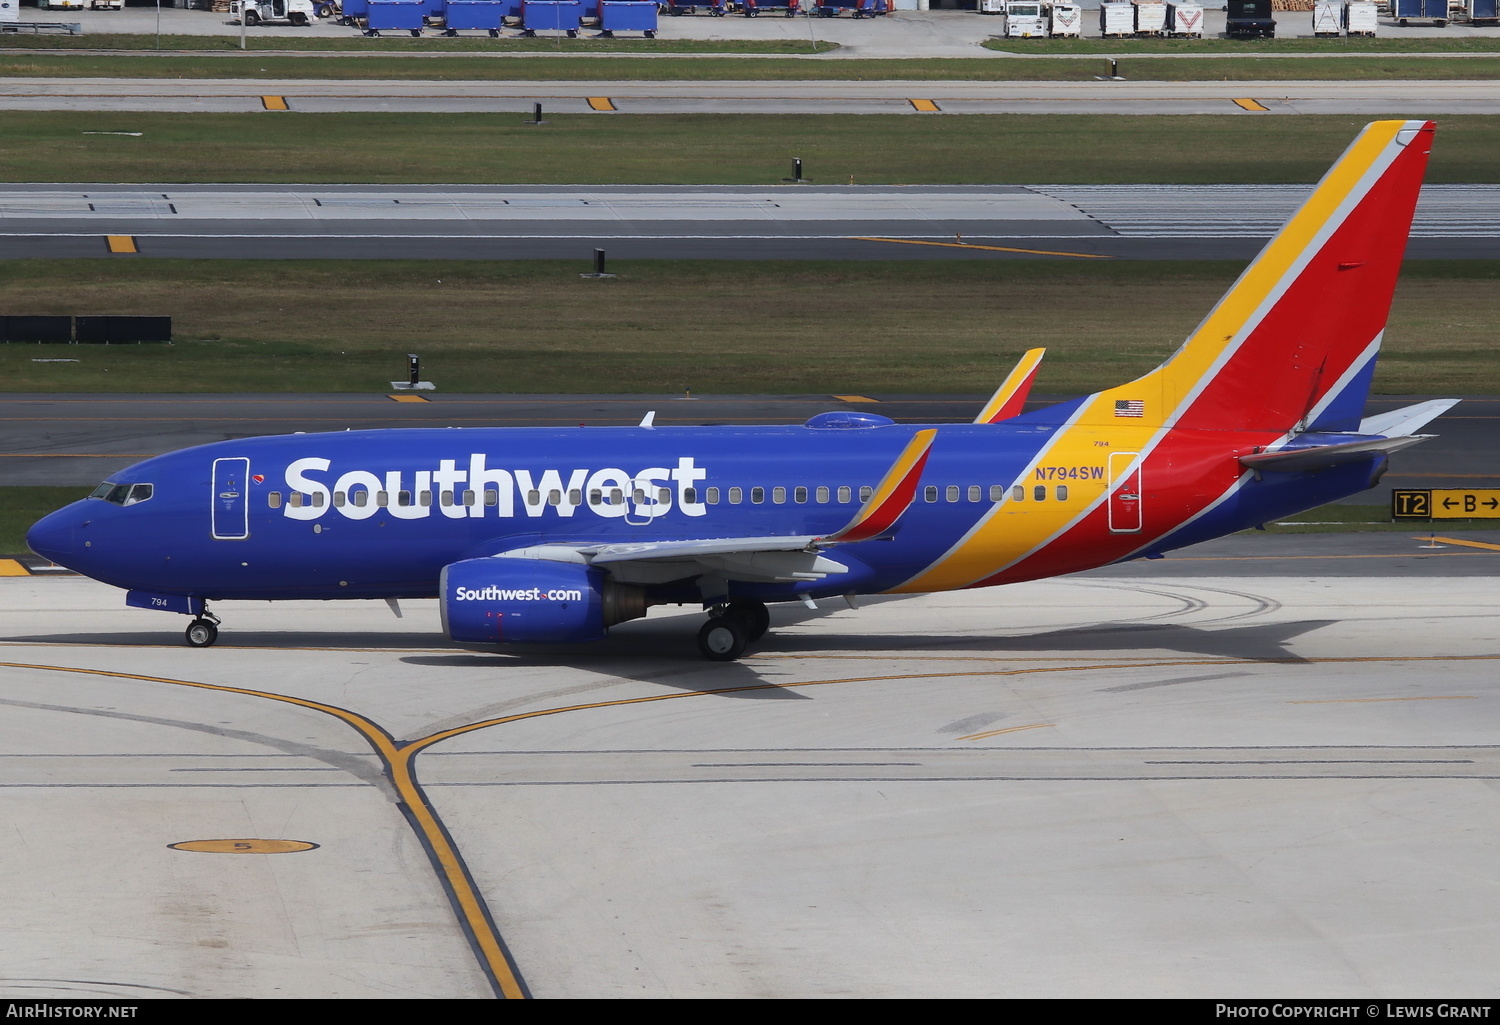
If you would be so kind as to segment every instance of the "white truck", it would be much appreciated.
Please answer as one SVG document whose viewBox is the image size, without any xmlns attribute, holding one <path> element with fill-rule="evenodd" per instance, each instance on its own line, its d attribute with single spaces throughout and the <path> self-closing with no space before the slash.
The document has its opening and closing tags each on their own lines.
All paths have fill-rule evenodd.
<svg viewBox="0 0 1500 1025">
<path fill-rule="evenodd" d="M 1166 31 L 1169 36 L 1180 38 L 1203 38 L 1203 7 L 1196 3 L 1170 3 L 1168 6 Z"/>
<path fill-rule="evenodd" d="M 1008 38 L 1034 38 L 1048 36 L 1047 20 L 1041 0 L 1007 0 L 1005 13 L 1004 36 Z"/>
<path fill-rule="evenodd" d="M 1076 37 L 1081 35 L 1082 9 L 1080 5 L 1069 3 L 1055 3 L 1050 5 L 1049 34 L 1057 37 L 1072 36 Z"/>
<path fill-rule="evenodd" d="M 316 23 L 317 19 L 312 0 L 231 0 L 230 9 L 231 19 L 237 23 L 242 19 L 246 27 L 258 24 L 279 22 L 299 26 L 304 26 Z"/>
</svg>

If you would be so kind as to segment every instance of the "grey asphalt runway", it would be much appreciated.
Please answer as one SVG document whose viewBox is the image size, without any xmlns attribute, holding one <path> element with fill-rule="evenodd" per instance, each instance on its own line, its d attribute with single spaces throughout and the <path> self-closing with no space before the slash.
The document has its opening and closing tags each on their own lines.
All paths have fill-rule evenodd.
<svg viewBox="0 0 1500 1025">
<path fill-rule="evenodd" d="M 0 485 L 95 485 L 113 472 L 141 459 L 198 444 L 258 435 L 406 426 L 427 427 L 629 425 L 655 410 L 657 425 L 795 423 L 830 409 L 864 409 L 910 423 L 970 422 L 989 395 L 737 396 L 461 395 L 432 392 L 421 402 L 395 401 L 391 395 L 0 395 Z M 1423 430 L 1437 438 L 1392 456 L 1392 467 L 1378 487 L 1360 497 L 1367 503 L 1388 504 L 1390 488 L 1500 487 L 1500 398 L 1471 396 Z M 1369 415 L 1420 401 L 1421 397 L 1379 397 L 1368 403 Z M 1036 397 L 1028 408 L 1062 398 Z"/>
<path fill-rule="evenodd" d="M 759 186 L 317 186 L 68 184 L 0 187 L 0 258 L 103 256 L 124 237 L 131 257 L 226 258 L 587 258 L 595 247 L 621 258 L 738 259 L 943 259 L 1006 258 L 1250 259 L 1306 197 L 1311 185 L 1095 185 L 893 186 L 770 185 Z M 1427 185 L 1418 208 L 1408 255 L 1414 259 L 1500 257 L 1500 185 Z"/>
</svg>

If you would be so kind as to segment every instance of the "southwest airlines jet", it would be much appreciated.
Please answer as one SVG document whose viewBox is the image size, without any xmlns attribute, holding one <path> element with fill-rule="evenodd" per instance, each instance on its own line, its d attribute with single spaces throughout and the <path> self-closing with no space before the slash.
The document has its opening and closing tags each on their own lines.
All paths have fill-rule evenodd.
<svg viewBox="0 0 1500 1025">
<path fill-rule="evenodd" d="M 438 599 L 445 635 L 465 644 L 586 642 L 660 604 L 699 604 L 709 613 L 697 639 L 707 659 L 733 660 L 768 629 L 767 603 L 980 587 L 1047 577 L 1163 553 L 1371 489 L 1383 474 L 1390 452 L 1424 439 L 1415 432 L 1454 403 L 1438 399 L 1367 419 L 1362 415 L 1434 133 L 1430 121 L 1386 121 L 1369 124 L 1174 356 L 1132 383 L 1043 409 L 1021 412 L 1041 351 L 1029 352 L 972 424 L 923 426 L 858 412 L 826 412 L 798 426 L 637 427 L 502 429 L 391 429 L 231 440 L 139 462 L 32 527 L 27 542 L 38 555 L 125 590 L 128 605 L 189 615 L 188 644 L 212 645 L 219 623 L 207 603 L 222 599 Z"/>
</svg>

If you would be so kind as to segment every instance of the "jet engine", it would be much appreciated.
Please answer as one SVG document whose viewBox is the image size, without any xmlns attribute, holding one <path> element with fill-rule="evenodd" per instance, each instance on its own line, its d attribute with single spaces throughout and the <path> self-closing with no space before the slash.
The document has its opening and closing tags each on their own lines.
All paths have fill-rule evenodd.
<svg viewBox="0 0 1500 1025">
<path fill-rule="evenodd" d="M 569 643 L 603 639 L 609 626 L 647 614 L 644 589 L 614 582 L 607 574 L 586 564 L 499 556 L 469 559 L 447 565 L 442 571 L 440 605 L 444 630 L 451 641 L 471 643 Z"/>
</svg>

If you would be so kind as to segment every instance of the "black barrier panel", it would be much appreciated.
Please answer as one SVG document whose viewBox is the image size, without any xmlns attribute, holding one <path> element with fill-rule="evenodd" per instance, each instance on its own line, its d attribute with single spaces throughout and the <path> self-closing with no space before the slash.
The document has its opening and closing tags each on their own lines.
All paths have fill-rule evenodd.
<svg viewBox="0 0 1500 1025">
<path fill-rule="evenodd" d="M 109 316 L 108 340 L 113 343 L 132 342 L 170 342 L 172 338 L 172 318 L 156 316 Z"/>
<path fill-rule="evenodd" d="M 105 344 L 111 341 L 109 326 L 111 318 L 103 316 L 77 316 L 75 320 L 76 342 L 87 344 Z"/>
<path fill-rule="evenodd" d="M 72 341 L 73 318 L 66 316 L 9 316 L 4 318 L 3 332 L 6 340 L 12 342 L 32 342 L 67 343 Z"/>
<path fill-rule="evenodd" d="M 167 342 L 171 340 L 172 330 L 172 317 L 122 316 L 78 316 L 76 320 L 76 340 L 80 343 L 102 344 L 107 343 Z"/>
</svg>

